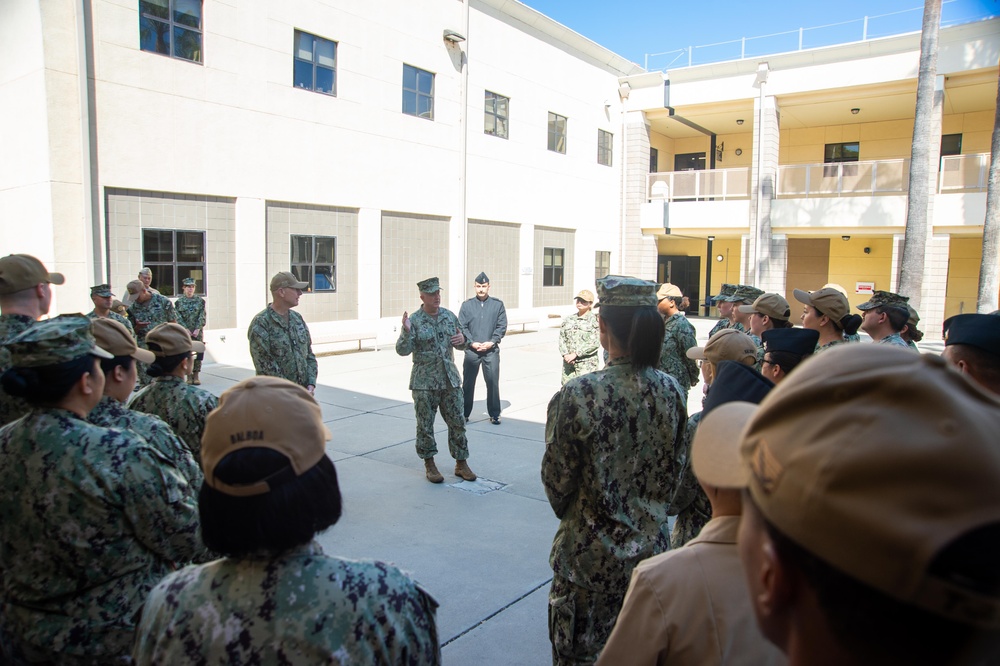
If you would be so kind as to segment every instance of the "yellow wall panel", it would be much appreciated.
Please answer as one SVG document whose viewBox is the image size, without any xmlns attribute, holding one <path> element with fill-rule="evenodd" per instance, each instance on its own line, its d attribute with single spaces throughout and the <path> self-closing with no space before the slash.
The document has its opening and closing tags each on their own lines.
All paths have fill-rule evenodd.
<svg viewBox="0 0 1000 666">
<path fill-rule="evenodd" d="M 949 265 L 944 318 L 963 313 L 975 312 L 978 295 L 979 268 L 982 256 L 982 237 L 976 238 L 951 238 L 949 250 Z"/>
</svg>

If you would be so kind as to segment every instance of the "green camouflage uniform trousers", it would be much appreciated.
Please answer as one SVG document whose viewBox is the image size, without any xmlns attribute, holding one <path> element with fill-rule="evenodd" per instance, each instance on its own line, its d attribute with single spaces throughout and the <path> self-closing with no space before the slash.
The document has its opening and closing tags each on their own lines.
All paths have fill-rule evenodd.
<svg viewBox="0 0 1000 666">
<path fill-rule="evenodd" d="M 10 354 L 6 347 L 6 342 L 13 338 L 34 324 L 35 320 L 29 316 L 13 314 L 0 315 L 0 376 L 12 367 Z M 20 398 L 7 394 L 0 384 L 0 427 L 19 418 L 28 412 L 30 408 L 27 402 Z"/>
<path fill-rule="evenodd" d="M 187 297 L 182 294 L 174 303 L 178 323 L 190 332 L 193 340 L 204 341 L 204 328 L 206 324 L 206 308 L 204 299 L 198 296 Z M 197 353 L 194 362 L 192 372 L 198 374 L 201 370 L 204 353 Z M 193 331 L 197 331 L 196 336 Z"/>
<path fill-rule="evenodd" d="M 700 370 L 695 360 L 687 358 L 686 353 L 689 348 L 697 346 L 695 329 L 685 316 L 679 312 L 665 319 L 665 333 L 660 355 L 659 369 L 675 378 L 681 386 L 686 401 L 688 391 L 692 386 L 697 384 L 700 378 Z"/>
<path fill-rule="evenodd" d="M 119 663 L 130 654 L 138 611 L 151 588 L 179 564 L 210 559 L 200 539 L 198 511 L 194 493 L 181 473 L 157 450 L 131 432 L 94 426 L 70 411 L 53 408 L 34 408 L 20 421 L 0 429 L 0 556 L 3 584 L 2 641 L 7 663 L 27 660 L 57 663 Z"/>
<path fill-rule="evenodd" d="M 135 323 L 134 331 L 136 335 L 137 346 L 148 350 L 145 340 L 146 334 L 159 324 L 177 321 L 176 313 L 169 299 L 159 294 L 152 294 L 151 298 L 145 303 L 133 302 L 128 309 L 129 315 Z M 138 386 L 146 386 L 153 380 L 147 375 L 145 364 L 137 363 Z"/>
<path fill-rule="evenodd" d="M 677 380 L 652 367 L 637 372 L 627 358 L 615 358 L 602 370 L 576 378 L 565 385 L 549 402 L 545 432 L 546 446 L 540 474 L 550 504 L 560 521 L 549 558 L 555 576 L 549 598 L 549 626 L 555 664 L 594 661 L 608 637 L 636 563 L 670 548 L 667 517 L 673 512 L 670 499 L 687 504 L 688 498 L 675 496 L 673 484 L 665 481 L 676 478 L 676 453 L 683 439 L 686 416 L 685 400 Z M 593 605 L 567 600 L 565 582 L 595 595 Z"/>
<path fill-rule="evenodd" d="M 308 327 L 301 315 L 293 310 L 289 310 L 287 320 L 269 306 L 254 317 L 248 329 L 248 337 L 251 354 L 257 375 L 273 376 L 283 378 L 305 387 L 316 384 L 318 372 L 318 364 L 311 347 L 311 337 Z"/>
<path fill-rule="evenodd" d="M 167 423 L 154 415 L 128 409 L 124 404 L 106 394 L 88 416 L 88 421 L 97 426 L 128 431 L 140 437 L 164 456 L 174 465 L 187 481 L 195 502 L 203 480 L 203 474 L 199 465 L 185 443 L 176 435 Z"/>
<path fill-rule="evenodd" d="M 701 529 L 711 519 L 711 505 L 693 472 L 690 461 L 691 448 L 694 436 L 702 416 L 702 411 L 691 416 L 688 420 L 682 450 L 680 454 L 679 476 L 675 482 L 679 497 L 690 499 L 686 505 L 675 501 L 675 508 L 679 509 L 671 535 L 671 549 L 679 548 L 698 535 Z"/>
<path fill-rule="evenodd" d="M 109 311 L 107 318 L 121 323 L 129 332 L 134 340 L 136 337 L 136 333 L 129 318 L 123 316 L 113 311 Z M 96 319 L 101 316 L 96 313 L 95 309 L 85 315 L 91 319 Z"/>
<path fill-rule="evenodd" d="M 154 415 L 166 422 L 177 436 L 184 442 L 196 461 L 200 462 L 200 446 L 207 415 L 218 406 L 218 398 L 211 393 L 197 386 L 187 384 L 183 378 L 174 376 L 162 376 L 155 379 L 151 384 L 132 396 L 128 404 L 129 409 Z"/>
<path fill-rule="evenodd" d="M 145 605 L 133 652 L 137 666 L 156 664 L 274 664 L 300 665 L 325 664 L 440 664 L 441 658 L 435 619 L 436 602 L 407 575 L 383 562 L 347 560 L 325 556 L 316 541 L 276 555 L 241 559 L 224 558 L 204 565 L 189 567 L 167 577 L 152 591 Z"/>
<path fill-rule="evenodd" d="M 418 310 L 409 317 L 410 331 L 402 327 L 394 349 L 401 356 L 412 355 L 412 366 L 409 387 L 413 396 L 416 421 L 416 452 L 421 459 L 432 458 L 437 452 L 433 429 L 436 411 L 440 409 L 442 417 L 448 427 L 448 443 L 450 455 L 457 460 L 466 460 L 469 456 L 465 425 L 463 391 L 450 339 L 459 327 L 458 318 L 447 309 L 441 308 L 435 317 Z M 467 340 L 458 349 L 464 349 L 469 345 Z"/>
<path fill-rule="evenodd" d="M 559 335 L 559 352 L 561 356 L 572 353 L 578 354 L 573 364 L 562 362 L 562 373 L 561 382 L 563 386 L 573 378 L 595 371 L 599 369 L 598 351 L 601 347 L 597 316 L 592 311 L 588 311 L 582 317 L 575 313 L 564 318 Z"/>
<path fill-rule="evenodd" d="M 883 338 L 876 343 L 899 347 L 907 349 L 911 349 L 907 343 L 901 336 L 899 333 L 892 333 L 892 334 Z"/>
</svg>

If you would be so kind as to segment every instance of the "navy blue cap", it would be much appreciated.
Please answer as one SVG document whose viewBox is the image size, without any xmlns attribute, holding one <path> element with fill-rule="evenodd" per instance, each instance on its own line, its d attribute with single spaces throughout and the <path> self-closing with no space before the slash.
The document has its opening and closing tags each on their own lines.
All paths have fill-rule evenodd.
<svg viewBox="0 0 1000 666">
<path fill-rule="evenodd" d="M 717 406 L 730 402 L 739 401 L 759 404 L 775 384 L 752 367 L 736 361 L 725 360 L 718 363 L 716 367 L 716 374 L 709 391 L 703 404 L 702 418 Z"/>
<path fill-rule="evenodd" d="M 819 338 L 819 332 L 811 329 L 797 328 L 781 328 L 779 329 L 771 329 L 763 332 L 761 337 L 765 347 L 765 352 L 785 352 L 805 356 L 813 353 Z"/>
<path fill-rule="evenodd" d="M 992 354 L 1000 356 L 1000 317 L 988 314 L 967 313 L 953 316 L 945 320 L 943 326 L 943 335 L 946 346 L 958 344 L 970 345 Z"/>
</svg>

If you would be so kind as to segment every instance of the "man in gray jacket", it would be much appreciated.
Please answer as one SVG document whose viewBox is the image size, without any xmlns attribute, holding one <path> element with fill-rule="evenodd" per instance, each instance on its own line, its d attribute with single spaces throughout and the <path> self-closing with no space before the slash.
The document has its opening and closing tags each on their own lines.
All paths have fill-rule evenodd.
<svg viewBox="0 0 1000 666">
<path fill-rule="evenodd" d="M 499 344 L 506 332 L 507 322 L 503 301 L 489 296 L 490 282 L 484 271 L 475 278 L 476 296 L 464 302 L 460 308 L 459 319 L 462 332 L 470 343 L 465 352 L 463 372 L 464 414 L 467 422 L 472 412 L 476 382 L 481 364 L 487 389 L 487 410 L 492 424 L 499 425 L 501 407 L 499 395 Z"/>
</svg>

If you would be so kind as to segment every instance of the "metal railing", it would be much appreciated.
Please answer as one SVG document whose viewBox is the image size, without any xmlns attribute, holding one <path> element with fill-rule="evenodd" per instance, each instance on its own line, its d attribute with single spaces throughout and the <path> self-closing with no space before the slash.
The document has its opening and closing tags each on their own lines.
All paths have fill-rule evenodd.
<svg viewBox="0 0 1000 666">
<path fill-rule="evenodd" d="M 985 153 L 968 155 L 948 156 L 942 157 L 938 183 L 938 192 L 971 191 L 986 191 L 988 183 L 990 162 L 990 153 Z"/>
<path fill-rule="evenodd" d="M 648 188 L 647 197 L 651 200 L 687 201 L 750 199 L 749 177 L 750 171 L 746 166 L 738 168 L 651 173 L 648 177 Z"/>
</svg>

